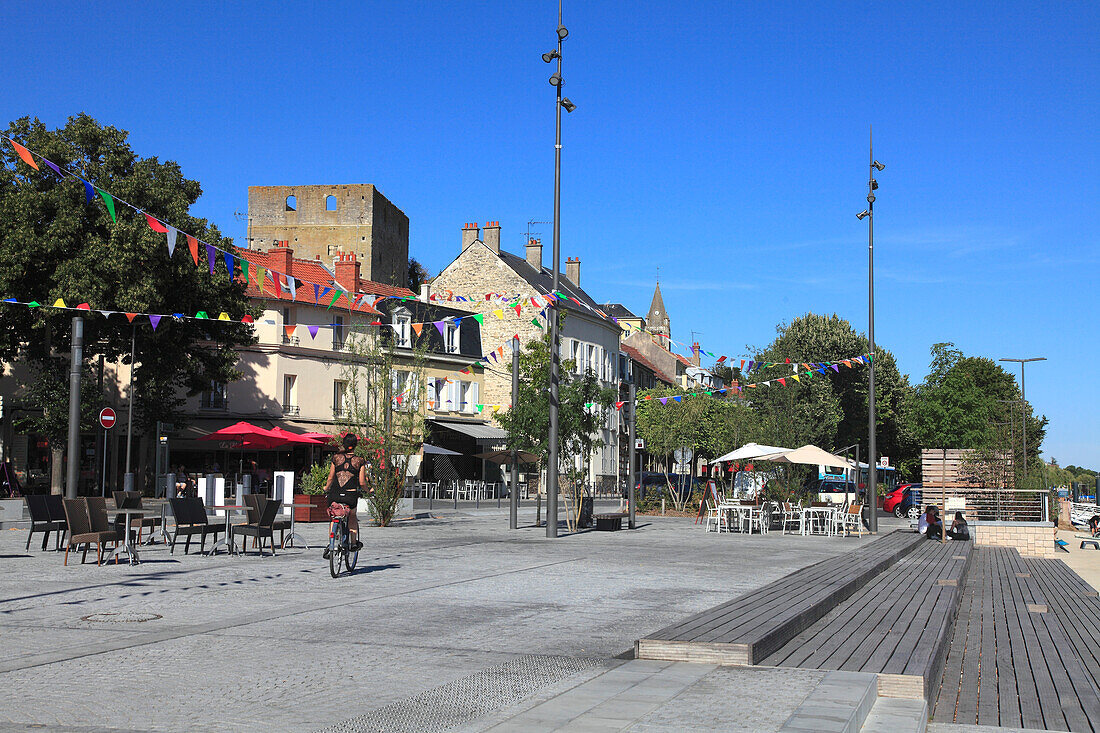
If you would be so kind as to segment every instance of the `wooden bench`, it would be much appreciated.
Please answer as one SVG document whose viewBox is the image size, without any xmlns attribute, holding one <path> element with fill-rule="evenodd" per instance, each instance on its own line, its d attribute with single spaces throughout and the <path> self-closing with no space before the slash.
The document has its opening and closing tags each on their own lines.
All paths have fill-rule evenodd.
<svg viewBox="0 0 1100 733">
<path fill-rule="evenodd" d="M 973 542 L 939 542 L 922 540 L 917 548 L 763 661 L 763 665 L 873 673 L 878 675 L 879 695 L 930 700 L 939 683 L 958 605 L 960 587 L 966 576 L 973 548 Z"/>
<path fill-rule="evenodd" d="M 895 531 L 843 555 L 816 563 L 730 601 L 695 615 L 636 641 L 635 654 L 637 658 L 719 664 L 758 664 L 900 559 L 926 542 L 922 536 L 904 531 Z"/>
<path fill-rule="evenodd" d="M 622 523 L 623 519 L 628 517 L 628 513 L 605 513 L 594 515 L 595 527 L 596 531 L 618 531 L 622 529 Z"/>
</svg>

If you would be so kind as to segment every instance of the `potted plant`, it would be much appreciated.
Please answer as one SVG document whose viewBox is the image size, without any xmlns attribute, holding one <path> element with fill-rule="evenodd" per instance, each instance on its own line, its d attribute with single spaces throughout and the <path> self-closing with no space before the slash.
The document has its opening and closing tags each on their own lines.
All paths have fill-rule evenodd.
<svg viewBox="0 0 1100 733">
<path fill-rule="evenodd" d="M 329 470 L 329 464 L 321 462 L 312 466 L 308 472 L 304 474 L 301 480 L 301 487 L 302 493 L 294 495 L 294 503 L 307 503 L 315 505 L 311 507 L 295 509 L 295 522 L 323 522 L 328 520 L 327 510 L 330 502 L 325 495 L 325 491 Z"/>
</svg>

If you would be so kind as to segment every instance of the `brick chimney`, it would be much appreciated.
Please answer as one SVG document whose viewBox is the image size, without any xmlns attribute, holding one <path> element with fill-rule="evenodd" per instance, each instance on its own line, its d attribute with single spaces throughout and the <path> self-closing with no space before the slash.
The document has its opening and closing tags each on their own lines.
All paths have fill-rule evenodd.
<svg viewBox="0 0 1100 733">
<path fill-rule="evenodd" d="M 293 266 L 293 251 L 289 246 L 289 241 L 285 240 L 275 240 L 275 246 L 267 252 L 271 257 L 269 267 L 288 276 L 293 276 L 292 270 Z"/>
<path fill-rule="evenodd" d="M 700 366 L 700 345 L 698 342 L 694 342 L 692 348 L 692 354 L 691 363 L 695 366 Z"/>
<path fill-rule="evenodd" d="M 500 225 L 498 221 L 491 221 L 486 224 L 483 233 L 483 242 L 488 247 L 496 254 L 500 254 Z"/>
<path fill-rule="evenodd" d="M 565 275 L 575 286 L 580 287 L 580 262 L 579 258 L 567 258 L 566 269 Z"/>
<path fill-rule="evenodd" d="M 357 261 L 355 253 L 350 253 L 338 252 L 334 265 L 335 279 L 342 286 L 351 290 L 351 292 L 357 292 L 360 288 L 360 275 L 361 263 Z"/>
<path fill-rule="evenodd" d="M 526 246 L 526 259 L 527 263 L 537 270 L 541 271 L 542 265 L 542 250 L 541 239 L 530 238 Z"/>
<path fill-rule="evenodd" d="M 462 251 L 464 251 L 473 243 L 478 240 L 479 228 L 477 223 L 466 223 L 462 231 Z"/>
</svg>

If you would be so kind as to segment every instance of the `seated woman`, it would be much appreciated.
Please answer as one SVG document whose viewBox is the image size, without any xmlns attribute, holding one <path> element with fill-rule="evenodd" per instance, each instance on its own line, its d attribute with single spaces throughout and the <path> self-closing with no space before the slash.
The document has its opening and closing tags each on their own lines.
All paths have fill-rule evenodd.
<svg viewBox="0 0 1100 733">
<path fill-rule="evenodd" d="M 946 532 L 947 536 L 954 540 L 970 540 L 968 524 L 960 511 L 957 511 L 951 526 Z"/>
<path fill-rule="evenodd" d="M 918 525 L 918 531 L 928 539 L 940 539 L 942 536 L 942 525 L 938 517 L 938 511 L 935 506 L 929 505 L 925 513 L 921 515 Z"/>
<path fill-rule="evenodd" d="M 1100 536 L 1100 515 L 1094 515 L 1089 519 L 1088 523 L 1090 535 L 1094 537 Z"/>
</svg>

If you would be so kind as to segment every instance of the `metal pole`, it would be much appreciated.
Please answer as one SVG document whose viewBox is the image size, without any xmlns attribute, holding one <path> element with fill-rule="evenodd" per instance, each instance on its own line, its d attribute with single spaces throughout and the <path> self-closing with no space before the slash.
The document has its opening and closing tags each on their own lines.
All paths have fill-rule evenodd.
<svg viewBox="0 0 1100 733">
<path fill-rule="evenodd" d="M 559 382 L 560 340 L 558 312 L 555 299 L 550 308 L 551 329 L 550 390 L 549 421 L 549 450 L 547 470 L 547 516 L 546 537 L 557 538 L 558 511 L 557 506 L 559 449 L 558 443 L 559 427 Z M 556 295 L 559 288 L 560 244 L 560 204 L 562 87 L 558 84 L 556 90 L 555 182 L 554 191 L 552 292 Z M 562 39 L 559 33 L 558 40 L 557 72 L 560 78 L 562 67 Z M 559 28 L 562 20 L 561 4 L 559 0 Z"/>
<path fill-rule="evenodd" d="M 103 428 L 103 471 L 101 479 L 101 496 L 105 496 L 107 477 L 107 456 L 108 434 L 107 430 Z"/>
<path fill-rule="evenodd" d="M 81 380 L 83 361 L 83 317 L 75 316 L 72 321 L 70 384 L 68 438 L 68 459 L 65 494 L 67 498 L 77 498 L 77 483 L 79 474 L 80 452 Z"/>
<path fill-rule="evenodd" d="M 1026 381 L 1025 372 L 1026 362 L 1021 361 L 1021 389 L 1022 403 L 1021 407 L 1022 413 L 1022 418 L 1023 476 L 1024 482 L 1026 487 L 1028 468 L 1026 446 L 1027 448 L 1026 431 L 1027 401 L 1026 400 Z"/>
<path fill-rule="evenodd" d="M 873 138 L 869 132 L 869 176 L 868 211 L 869 215 L 868 254 L 869 267 L 868 271 L 869 327 L 868 331 L 870 351 L 869 386 L 869 412 L 868 416 L 869 434 L 868 462 L 869 466 L 868 495 L 868 524 L 870 533 L 877 533 L 878 527 L 877 504 L 877 473 L 876 469 L 877 457 L 875 401 L 875 373 L 874 306 L 873 245 L 873 227 L 874 177 Z"/>
<path fill-rule="evenodd" d="M 135 356 L 136 326 L 132 326 L 131 351 L 131 358 L 128 393 L 128 418 L 126 448 L 126 474 L 131 474 L 131 451 L 133 418 L 133 402 L 134 388 L 133 388 L 135 364 Z"/>
<path fill-rule="evenodd" d="M 633 530 L 636 525 L 636 499 L 635 495 L 636 473 L 635 463 L 636 459 L 636 387 L 632 379 L 628 391 L 629 419 L 629 439 L 628 506 L 628 527 Z"/>
<path fill-rule="evenodd" d="M 510 529 L 518 529 L 518 508 L 519 504 L 518 485 L 518 451 L 513 444 L 510 473 L 509 512 L 509 523 Z M 512 342 L 512 403 L 513 409 L 518 403 L 519 373 L 519 336 L 514 336 Z"/>
</svg>

